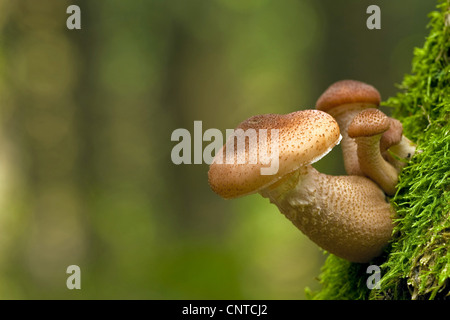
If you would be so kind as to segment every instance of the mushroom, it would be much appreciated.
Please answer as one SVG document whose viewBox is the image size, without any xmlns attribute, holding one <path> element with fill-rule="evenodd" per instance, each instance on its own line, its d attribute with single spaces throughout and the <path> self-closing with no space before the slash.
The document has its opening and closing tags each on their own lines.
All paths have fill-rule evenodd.
<svg viewBox="0 0 450 320">
<path fill-rule="evenodd" d="M 344 164 L 347 174 L 352 175 L 364 175 L 359 166 L 356 150 L 357 148 L 354 140 L 349 137 L 347 133 L 348 127 L 354 116 L 363 110 L 369 108 L 374 108 L 379 106 L 381 99 L 380 95 L 377 89 L 370 85 L 359 81 L 351 80 L 341 80 L 331 85 L 319 98 L 316 103 L 316 109 L 324 111 L 328 113 L 334 117 L 339 125 L 342 136 L 342 141 L 341 146 L 344 157 Z"/>
<path fill-rule="evenodd" d="M 300 230 L 319 246 L 331 253 L 350 261 L 364 263 L 381 254 L 392 234 L 391 206 L 385 199 L 383 191 L 371 180 L 362 176 L 333 176 L 320 173 L 311 164 L 325 156 L 341 139 L 338 123 L 328 114 L 318 110 L 303 110 L 284 115 L 269 114 L 252 117 L 241 123 L 236 129 L 253 129 L 258 133 L 262 129 L 270 130 L 275 129 L 278 133 L 279 167 L 274 175 L 261 175 L 260 170 L 264 165 L 260 162 L 253 164 L 245 163 L 239 164 L 222 162 L 215 159 L 223 159 L 228 147 L 235 145 L 235 136 L 230 137 L 211 163 L 208 176 L 211 189 L 224 198 L 231 199 L 254 193 L 258 193 L 267 198 Z M 234 150 L 235 159 L 244 154 L 247 161 L 253 154 L 258 154 L 261 148 L 272 149 L 267 146 L 269 140 L 264 138 L 258 144 L 247 142 L 244 150 Z"/>
<path fill-rule="evenodd" d="M 356 152 L 357 147 L 354 140 L 348 136 L 348 127 L 353 118 L 360 112 L 369 108 L 376 108 L 380 105 L 381 98 L 377 89 L 370 85 L 356 80 L 341 80 L 331 85 L 319 98 L 316 103 L 316 109 L 324 111 L 330 114 L 335 118 L 339 125 L 342 136 L 342 141 L 341 146 L 343 154 L 345 170 L 350 175 L 364 175 L 359 165 Z M 385 159 L 397 168 L 398 172 L 403 167 L 407 160 L 409 160 L 415 152 L 415 144 L 402 135 L 403 128 L 399 121 L 391 118 L 396 129 L 392 129 L 382 136 L 380 145 L 382 154 Z M 397 134 L 400 130 L 400 135 Z M 390 137 L 391 133 L 394 136 Z"/>
<path fill-rule="evenodd" d="M 388 195 L 394 195 L 396 190 L 396 185 L 398 181 L 398 170 L 383 158 L 380 151 L 380 140 L 383 134 L 388 132 L 392 122 L 384 113 L 379 110 L 374 108 L 370 108 L 362 111 L 354 117 L 348 128 L 348 136 L 355 139 L 357 146 L 357 155 L 360 168 L 365 175 L 377 183 L 384 191 Z M 393 141 L 400 140 L 395 135 L 394 129 L 391 136 L 386 137 L 385 141 L 389 141 L 392 136 Z"/>
<path fill-rule="evenodd" d="M 400 121 L 393 118 L 389 118 L 391 123 L 389 128 L 382 136 L 380 142 L 380 151 L 383 158 L 395 167 L 399 171 L 403 168 L 416 152 L 416 145 L 401 133 L 403 133 L 403 127 Z"/>
</svg>

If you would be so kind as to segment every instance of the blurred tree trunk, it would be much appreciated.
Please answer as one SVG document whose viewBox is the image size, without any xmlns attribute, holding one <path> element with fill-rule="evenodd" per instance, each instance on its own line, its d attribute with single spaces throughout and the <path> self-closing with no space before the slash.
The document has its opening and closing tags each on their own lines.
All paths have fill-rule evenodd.
<svg viewBox="0 0 450 320">
<path fill-rule="evenodd" d="M 77 62 L 80 58 L 76 47 L 72 41 L 70 32 L 66 27 L 66 11 L 68 4 L 64 2 L 23 0 L 10 2 L 7 30 L 4 34 L 4 48 L 8 63 L 5 68 L 5 78 L 8 78 L 11 114 L 6 125 L 10 138 L 14 145 L 14 166 L 16 174 L 14 180 L 21 181 L 21 187 L 14 199 L 16 209 L 14 213 L 20 220 L 21 228 L 13 228 L 21 233 L 15 240 L 15 247 L 24 250 L 16 250 L 12 261 L 17 261 L 21 268 L 13 268 L 13 272 L 22 271 L 22 281 L 29 281 L 30 291 L 37 290 L 44 283 L 50 287 L 49 293 L 60 286 L 58 275 L 65 272 L 67 266 L 76 263 L 82 263 L 85 252 L 85 231 L 82 219 L 83 205 L 80 182 L 81 165 L 80 160 L 80 141 L 78 135 L 78 110 L 75 98 L 77 85 L 80 80 Z"/>
</svg>

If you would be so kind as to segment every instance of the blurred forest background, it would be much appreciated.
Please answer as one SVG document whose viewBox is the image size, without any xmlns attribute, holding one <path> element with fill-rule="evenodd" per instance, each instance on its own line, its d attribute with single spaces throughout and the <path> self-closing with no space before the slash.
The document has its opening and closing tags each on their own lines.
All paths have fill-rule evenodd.
<svg viewBox="0 0 450 320">
<path fill-rule="evenodd" d="M 250 116 L 265 113 L 285 113 L 314 107 L 316 99 L 333 82 L 343 79 L 357 79 L 371 84 L 379 89 L 384 100 L 398 91 L 395 86 L 410 70 L 413 47 L 422 45 L 427 34 L 427 14 L 434 9 L 435 1 L 291 0 L 106 0 L 102 1 L 20 0 L 0 0 L 0 230 L 0 299 L 305 299 L 305 288 L 318 289 L 317 275 L 326 256 L 261 196 L 255 195 L 226 202 L 211 191 L 207 182 L 208 165 L 173 165 L 170 154 L 177 142 L 171 141 L 171 133 L 178 128 L 185 128 L 192 132 L 195 119 L 203 121 L 203 130 L 216 127 L 224 132 Z M 320 171 L 331 174 L 344 174 L 340 150 L 336 149 L 316 165 Z M 381 30 L 368 30 L 366 7 L 375 3 L 381 7 Z M 66 29 L 67 7 L 76 3 L 81 9 L 81 30 Z M 81 290 L 68 290 L 66 268 L 73 264 L 81 267 Z"/>
</svg>

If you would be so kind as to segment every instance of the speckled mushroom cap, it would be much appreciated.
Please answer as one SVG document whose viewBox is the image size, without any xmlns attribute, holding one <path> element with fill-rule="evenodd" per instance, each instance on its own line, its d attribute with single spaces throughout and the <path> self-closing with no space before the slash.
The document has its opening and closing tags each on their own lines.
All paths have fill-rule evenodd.
<svg viewBox="0 0 450 320">
<path fill-rule="evenodd" d="M 319 98 L 316 103 L 316 109 L 327 112 L 333 108 L 344 104 L 363 103 L 372 104 L 378 106 L 381 100 L 380 94 L 377 89 L 370 85 L 356 80 L 341 80 L 331 85 Z"/>
<path fill-rule="evenodd" d="M 349 137 L 353 138 L 360 137 L 367 137 L 372 136 L 386 132 L 389 128 L 391 123 L 390 119 L 381 111 L 377 109 L 373 108 L 369 108 L 358 113 L 353 119 L 348 128 L 348 133 Z"/>
<path fill-rule="evenodd" d="M 303 110 L 284 115 L 272 114 L 259 115 L 251 117 L 238 125 L 236 129 L 255 129 L 258 139 L 258 144 L 251 144 L 246 141 L 245 148 L 234 148 L 234 159 L 245 156 L 245 163 L 241 164 L 233 163 L 225 163 L 227 147 L 236 145 L 236 137 L 230 136 L 226 143 L 218 153 L 211 164 L 208 174 L 209 183 L 213 191 L 225 198 L 234 198 L 257 192 L 277 181 L 287 174 L 302 166 L 317 161 L 331 150 L 341 139 L 338 123 L 328 114 L 318 110 Z M 269 155 L 275 150 L 271 145 L 271 129 L 278 129 L 278 162 L 279 166 L 277 172 L 271 175 L 261 175 L 261 168 L 266 168 L 271 165 L 261 163 L 260 159 L 254 164 L 249 163 L 250 156 L 259 154 L 259 148 L 265 144 Z M 266 129 L 267 135 L 267 141 L 260 141 L 260 129 Z M 218 159 L 219 154 L 223 160 L 223 164 Z"/>
</svg>

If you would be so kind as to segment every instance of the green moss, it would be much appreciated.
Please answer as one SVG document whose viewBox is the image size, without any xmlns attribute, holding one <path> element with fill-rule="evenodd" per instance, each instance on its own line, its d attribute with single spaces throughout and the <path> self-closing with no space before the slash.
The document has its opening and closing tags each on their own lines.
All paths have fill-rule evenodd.
<svg viewBox="0 0 450 320">
<path fill-rule="evenodd" d="M 449 248 L 450 232 L 450 72 L 450 0 L 440 0 L 437 11 L 430 13 L 429 34 L 423 48 L 415 48 L 411 74 L 405 76 L 397 95 L 388 99 L 384 104 L 393 108 L 393 116 L 401 121 L 404 127 L 404 135 L 417 143 L 421 153 L 416 154 L 400 174 L 397 194 L 390 200 L 396 211 L 395 226 L 392 242 L 386 250 L 386 254 L 369 264 L 357 264 L 351 263 L 330 255 L 324 264 L 320 278 L 322 290 L 316 293 L 308 292 L 311 299 L 435 299 L 446 298 L 450 293 L 450 252 Z M 369 290 L 365 284 L 369 275 L 365 271 L 370 264 L 376 264 L 381 267 L 381 289 Z"/>
</svg>

